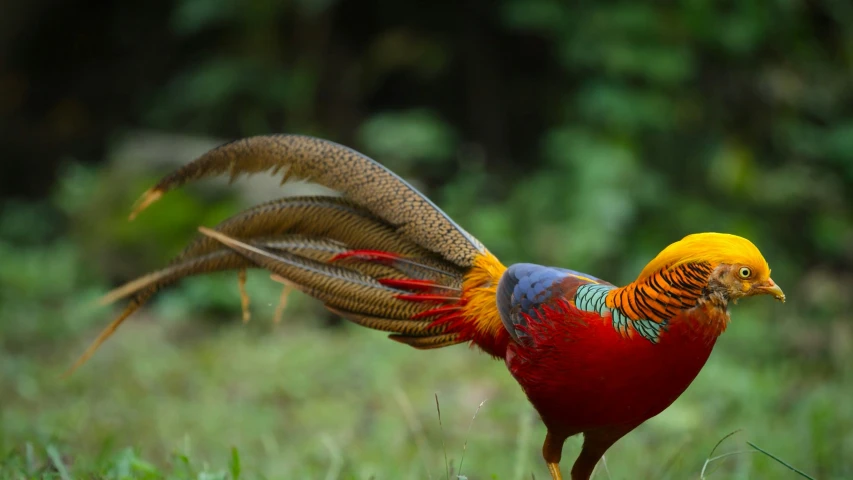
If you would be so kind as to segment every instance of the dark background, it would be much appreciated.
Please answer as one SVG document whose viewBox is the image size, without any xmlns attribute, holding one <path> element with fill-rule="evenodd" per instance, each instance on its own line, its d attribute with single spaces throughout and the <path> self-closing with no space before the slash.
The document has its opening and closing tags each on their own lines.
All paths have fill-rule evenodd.
<svg viewBox="0 0 853 480">
<path fill-rule="evenodd" d="M 441 438 L 464 439 L 469 417 L 481 400 L 491 398 L 473 429 L 467 462 L 471 478 L 545 475 L 537 452 L 541 427 L 501 366 L 460 347 L 427 355 L 381 340 L 381 335 L 344 329 L 304 297 L 293 300 L 291 320 L 275 328 L 267 324 L 278 295 L 261 274 L 252 280 L 256 320 L 242 328 L 233 277 L 188 280 L 153 304 L 72 380 L 57 382 L 57 376 L 111 314 L 91 304 L 106 289 L 161 264 L 192 236 L 193 229 L 280 193 L 260 179 L 177 191 L 132 224 L 124 221 L 134 199 L 160 175 L 220 142 L 249 135 L 279 132 L 315 134 L 360 149 L 410 179 L 507 264 L 525 260 L 583 270 L 618 283 L 629 282 L 661 248 L 691 232 L 720 231 L 747 236 L 760 247 L 789 298 L 784 307 L 758 298 L 733 307 L 733 322 L 704 373 L 676 405 L 616 447 L 609 457 L 614 477 L 696 478 L 715 441 L 735 428 L 746 428 L 739 442 L 753 440 L 821 479 L 853 477 L 853 164 L 853 3 L 841 0 L 616 2 L 500 1 L 425 2 L 306 0 L 182 0 L 174 2 L 6 1 L 0 7 L 0 386 L 3 405 L 0 454 L 24 463 L 27 441 L 43 461 L 32 468 L 51 468 L 48 446 L 67 455 L 68 467 L 103 470 L 146 458 L 152 468 L 171 473 L 178 450 L 194 463 L 224 468 L 235 445 L 251 474 L 412 476 L 442 472 Z M 763 456 L 737 455 L 720 461 L 730 478 L 783 478 L 784 470 Z M 445 391 L 460 420 L 438 432 L 432 391 Z M 229 369 L 268 370 L 283 361 L 313 380 L 297 388 L 286 371 L 256 377 Z M 360 405 L 351 416 L 338 417 L 341 384 L 353 392 L 342 405 Z M 128 417 L 130 391 L 149 399 Z M 229 418 L 229 412 L 262 409 L 268 416 Z M 235 393 L 229 402 L 198 406 L 223 395 L 219 388 Z M 287 442 L 302 428 L 308 451 Z M 359 359 L 326 365 L 324 354 Z M 189 435 L 197 446 L 192 456 L 184 447 Z M 461 451 L 448 446 L 453 466 Z M 180 388 L 189 376 L 200 385 Z M 103 417 L 104 401 L 116 417 Z"/>
</svg>

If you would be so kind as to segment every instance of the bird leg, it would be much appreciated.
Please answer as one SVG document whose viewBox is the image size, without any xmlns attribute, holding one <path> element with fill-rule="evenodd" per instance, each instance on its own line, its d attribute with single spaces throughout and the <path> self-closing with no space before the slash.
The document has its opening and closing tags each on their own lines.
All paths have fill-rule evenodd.
<svg viewBox="0 0 853 480">
<path fill-rule="evenodd" d="M 559 468 L 559 464 L 562 453 L 562 448 L 566 438 L 565 436 L 556 435 L 549 429 L 547 432 L 543 447 L 543 456 L 547 464 L 552 480 L 562 480 L 562 476 Z"/>
<path fill-rule="evenodd" d="M 618 440 L 636 426 L 635 426 L 616 428 L 609 428 L 584 432 L 584 443 L 580 454 L 576 460 L 571 471 L 571 480 L 589 480 L 597 464 L 607 450 Z"/>
</svg>

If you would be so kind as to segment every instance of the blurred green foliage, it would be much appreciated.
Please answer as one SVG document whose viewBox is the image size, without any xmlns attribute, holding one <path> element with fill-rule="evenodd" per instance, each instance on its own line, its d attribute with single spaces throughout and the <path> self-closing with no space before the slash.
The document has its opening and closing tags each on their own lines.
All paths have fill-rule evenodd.
<svg viewBox="0 0 853 480">
<path fill-rule="evenodd" d="M 786 0 L 568 3 L 554 0 L 508 0 L 425 7 L 389 2 L 178 0 L 171 9 L 168 34 L 184 59 L 161 84 L 140 91 L 133 119 L 110 133 L 106 160 L 96 167 L 68 160 L 51 197 L 36 202 L 4 198 L 0 212 L 0 420 L 1 474 L 14 479 L 59 474 L 47 446 L 70 455 L 69 465 L 110 478 L 225 478 L 234 468 L 231 446 L 241 451 L 243 476 L 420 478 L 443 471 L 440 444 L 462 445 L 471 413 L 484 398 L 490 398 L 470 433 L 466 474 L 471 478 L 546 477 L 537 452 L 542 433 L 522 395 L 500 365 L 459 348 L 425 354 L 410 351 L 371 332 L 318 330 L 318 306 L 300 297 L 288 307 L 287 326 L 267 326 L 278 292 L 262 273 L 250 278 L 255 320 L 240 328 L 235 278 L 225 275 L 190 280 L 167 292 L 68 382 L 55 379 L 110 315 L 93 302 L 107 288 L 161 264 L 182 247 L 198 225 L 212 225 L 246 205 L 253 186 L 243 180 L 230 189 L 201 187 L 175 192 L 131 224 L 125 220 L 130 204 L 168 168 L 121 157 L 123 132 L 136 128 L 229 138 L 276 132 L 310 133 L 335 140 L 368 153 L 413 182 L 507 263 L 527 261 L 571 267 L 624 284 L 664 246 L 694 231 L 724 231 L 749 237 L 761 248 L 790 301 L 784 307 L 756 299 L 733 308 L 734 322 L 696 383 L 673 407 L 616 445 L 609 455 L 612 478 L 695 478 L 715 441 L 736 428 L 748 438 L 820 479 L 853 478 L 853 168 L 853 8 L 847 2 Z M 785 470 L 764 457 L 740 455 L 719 461 L 723 478 L 785 478 Z M 443 432 L 438 429 L 431 392 L 442 391 Z M 565 458 L 571 459 L 580 444 L 568 444 Z M 447 447 L 454 463 L 461 450 Z"/>
</svg>

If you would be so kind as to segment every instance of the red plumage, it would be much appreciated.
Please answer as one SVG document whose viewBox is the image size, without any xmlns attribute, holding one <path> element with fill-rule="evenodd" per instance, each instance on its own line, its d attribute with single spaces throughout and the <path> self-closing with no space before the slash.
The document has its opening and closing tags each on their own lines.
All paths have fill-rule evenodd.
<svg viewBox="0 0 853 480">
<path fill-rule="evenodd" d="M 566 438 L 585 432 L 584 452 L 572 469 L 572 478 L 588 478 L 600 457 L 613 443 L 648 419 L 658 414 L 675 401 L 697 376 L 710 354 L 716 339 L 698 335 L 692 324 L 700 319 L 683 317 L 677 319 L 667 333 L 667 341 L 656 345 L 637 335 L 626 339 L 607 320 L 594 313 L 581 311 L 563 300 L 535 321 L 530 321 L 524 330 L 531 338 L 535 348 L 509 344 L 505 358 L 508 369 L 521 386 L 548 428 L 550 444 L 546 446 L 546 459 L 559 462 L 559 449 Z"/>
</svg>

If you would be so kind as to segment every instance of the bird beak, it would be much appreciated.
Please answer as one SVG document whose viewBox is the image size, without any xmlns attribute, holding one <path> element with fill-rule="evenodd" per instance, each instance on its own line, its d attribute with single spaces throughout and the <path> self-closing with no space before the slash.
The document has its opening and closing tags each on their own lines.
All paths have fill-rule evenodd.
<svg viewBox="0 0 853 480">
<path fill-rule="evenodd" d="M 775 299 L 784 303 L 786 299 L 785 295 L 781 288 L 771 279 L 773 278 L 769 278 L 765 283 L 757 284 L 753 287 L 754 295 L 761 294 L 768 294 L 773 295 Z"/>
</svg>

